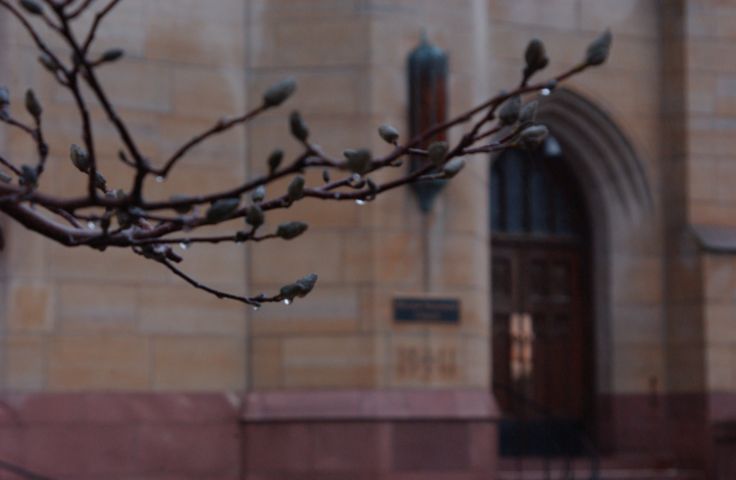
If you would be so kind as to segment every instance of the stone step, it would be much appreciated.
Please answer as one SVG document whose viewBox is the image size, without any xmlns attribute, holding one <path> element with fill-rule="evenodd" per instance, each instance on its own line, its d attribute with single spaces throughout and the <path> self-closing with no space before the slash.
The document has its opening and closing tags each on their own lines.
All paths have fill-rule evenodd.
<svg viewBox="0 0 736 480">
<path fill-rule="evenodd" d="M 705 480 L 707 476 L 701 471 L 685 468 L 677 468 L 675 463 L 671 458 L 651 456 L 628 455 L 615 455 L 599 458 L 596 480 Z M 591 480 L 591 462 L 589 458 L 579 457 L 568 461 L 558 458 L 546 459 L 538 457 L 526 457 L 522 458 L 505 458 L 501 460 L 497 480 Z M 574 476 L 565 475 L 571 472 Z"/>
<path fill-rule="evenodd" d="M 702 472 L 678 469 L 632 468 L 611 468 L 604 467 L 599 470 L 595 480 L 706 480 Z M 572 472 L 574 475 L 570 476 L 568 471 L 558 466 L 552 466 L 549 471 L 537 469 L 510 470 L 506 469 L 498 472 L 497 480 L 587 480 L 591 480 L 591 472 L 589 468 L 583 469 L 577 468 Z"/>
</svg>

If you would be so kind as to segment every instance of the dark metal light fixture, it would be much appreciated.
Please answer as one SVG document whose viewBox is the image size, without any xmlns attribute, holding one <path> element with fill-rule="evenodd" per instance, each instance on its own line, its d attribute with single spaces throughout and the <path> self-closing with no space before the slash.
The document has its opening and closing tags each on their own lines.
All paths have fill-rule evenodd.
<svg viewBox="0 0 736 480">
<path fill-rule="evenodd" d="M 426 32 L 423 32 L 420 44 L 409 55 L 407 64 L 408 70 L 409 118 L 409 129 L 411 138 L 418 134 L 446 121 L 448 100 L 448 55 L 442 50 L 429 42 Z M 431 210 L 434 200 L 445 184 L 447 180 L 432 180 L 412 184 L 412 189 L 417 196 L 422 212 L 427 213 Z M 420 156 L 411 156 L 410 167 L 412 171 L 425 165 L 427 160 Z M 426 141 L 417 147 L 425 148 L 433 142 L 444 140 L 446 136 L 444 132 Z"/>
</svg>

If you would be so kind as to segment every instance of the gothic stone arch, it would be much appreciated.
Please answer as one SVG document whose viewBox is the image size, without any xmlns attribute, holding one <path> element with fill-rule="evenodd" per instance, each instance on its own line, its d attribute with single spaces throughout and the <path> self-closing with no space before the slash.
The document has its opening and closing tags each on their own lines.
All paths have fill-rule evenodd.
<svg viewBox="0 0 736 480">
<path fill-rule="evenodd" d="M 594 323 L 594 385 L 599 438 L 612 448 L 623 451 L 638 440 L 630 438 L 631 432 L 621 432 L 618 425 L 634 404 L 649 398 L 650 391 L 664 384 L 664 351 L 660 334 L 637 335 L 637 331 L 661 332 L 663 321 L 662 301 L 651 298 L 643 292 L 653 289 L 654 295 L 661 294 L 663 271 L 661 245 L 662 226 L 656 200 L 647 171 L 631 143 L 609 115 L 593 102 L 569 89 L 559 89 L 540 102 L 539 121 L 547 126 L 560 145 L 568 168 L 580 186 L 590 217 L 592 255 L 591 276 L 594 287 L 591 300 Z M 662 426 L 652 424 L 649 428 L 655 433 Z M 632 415 L 642 415 L 639 407 Z M 642 282 L 647 282 L 646 289 L 640 288 Z"/>
</svg>

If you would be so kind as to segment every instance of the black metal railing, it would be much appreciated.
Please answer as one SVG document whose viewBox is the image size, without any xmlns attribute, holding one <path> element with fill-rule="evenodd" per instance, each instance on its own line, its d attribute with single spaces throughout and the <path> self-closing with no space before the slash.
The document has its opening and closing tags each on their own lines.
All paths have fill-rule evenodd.
<svg viewBox="0 0 736 480">
<path fill-rule="evenodd" d="M 535 468 L 539 468 L 538 461 L 541 460 L 541 471 L 545 480 L 598 480 L 600 476 L 600 458 L 595 444 L 580 425 L 559 418 L 551 413 L 548 408 L 504 383 L 494 382 L 494 391 L 501 391 L 508 396 L 509 400 L 519 406 L 522 413 L 518 415 L 507 415 L 502 417 L 499 429 L 500 437 L 499 452 L 504 458 L 516 458 L 516 470 L 522 479 L 530 457 L 537 459 Z M 576 471 L 576 460 L 585 458 L 589 468 L 583 473 Z M 560 466 L 559 475 L 553 479 L 553 472 L 556 466 Z"/>
</svg>

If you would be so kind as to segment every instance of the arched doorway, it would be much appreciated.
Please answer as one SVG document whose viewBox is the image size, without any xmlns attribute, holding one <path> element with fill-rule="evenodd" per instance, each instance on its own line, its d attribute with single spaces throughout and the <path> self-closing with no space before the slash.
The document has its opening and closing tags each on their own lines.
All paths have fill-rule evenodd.
<svg viewBox="0 0 736 480">
<path fill-rule="evenodd" d="M 503 415 L 500 431 L 501 453 L 509 455 L 530 455 L 554 453 L 574 454 L 582 448 L 583 433 L 593 425 L 593 364 L 594 326 L 591 303 L 591 229 L 584 196 L 566 162 L 559 143 L 551 136 L 540 150 L 533 153 L 517 150 L 507 151 L 494 161 L 491 174 L 491 232 L 493 311 L 493 388 Z"/>
</svg>

